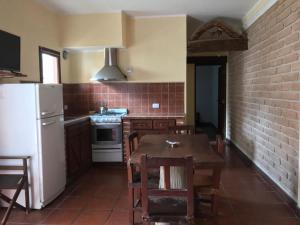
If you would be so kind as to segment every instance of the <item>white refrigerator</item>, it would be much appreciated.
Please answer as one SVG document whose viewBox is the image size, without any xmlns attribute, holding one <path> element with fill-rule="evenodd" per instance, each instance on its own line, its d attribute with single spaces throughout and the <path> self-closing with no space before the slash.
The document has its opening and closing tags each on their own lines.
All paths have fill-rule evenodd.
<svg viewBox="0 0 300 225">
<path fill-rule="evenodd" d="M 65 189 L 66 181 L 66 164 L 65 155 L 64 132 L 63 102 L 62 85 L 30 84 L 0 84 L 0 155 L 30 155 L 29 165 L 30 200 L 31 208 L 40 209 L 52 201 Z M 21 193 L 18 202 L 23 205 L 25 201 L 23 193 Z"/>
</svg>

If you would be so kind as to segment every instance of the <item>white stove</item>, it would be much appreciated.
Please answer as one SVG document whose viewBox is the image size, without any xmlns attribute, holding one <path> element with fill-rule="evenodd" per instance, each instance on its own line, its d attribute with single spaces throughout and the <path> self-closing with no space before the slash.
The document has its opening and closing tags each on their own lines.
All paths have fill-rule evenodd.
<svg viewBox="0 0 300 225">
<path fill-rule="evenodd" d="M 92 124 L 92 138 L 93 162 L 123 162 L 122 133 L 122 126 L 121 121 L 123 116 L 127 114 L 128 110 L 123 108 L 119 108 L 117 109 L 108 109 L 106 113 L 100 114 L 101 113 L 90 116 Z"/>
<path fill-rule="evenodd" d="M 101 123 L 121 123 L 122 119 L 123 116 L 127 114 L 128 110 L 124 108 L 115 108 L 113 109 L 108 109 L 106 113 L 100 114 L 100 113 L 90 116 L 92 123 L 96 124 Z"/>
</svg>

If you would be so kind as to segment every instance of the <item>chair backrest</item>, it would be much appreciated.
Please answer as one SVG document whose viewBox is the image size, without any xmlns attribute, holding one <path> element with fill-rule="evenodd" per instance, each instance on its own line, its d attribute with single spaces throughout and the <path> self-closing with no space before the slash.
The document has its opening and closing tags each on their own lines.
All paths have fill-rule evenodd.
<svg viewBox="0 0 300 225">
<path fill-rule="evenodd" d="M 136 150 L 137 150 L 138 146 L 138 134 L 135 130 L 128 135 L 128 147 L 126 149 L 127 167 L 128 183 L 132 183 L 133 181 L 133 174 L 135 170 L 131 164 L 130 164 L 129 160 L 131 156 L 132 153 Z"/>
<path fill-rule="evenodd" d="M 169 133 L 172 134 L 185 134 L 194 135 L 195 133 L 195 127 L 192 125 L 177 125 L 175 126 L 169 127 Z"/>
<path fill-rule="evenodd" d="M 224 157 L 225 151 L 225 143 L 221 136 L 219 135 L 216 136 L 216 141 L 211 141 L 210 143 L 215 152 L 217 153 L 223 157 Z"/>
<path fill-rule="evenodd" d="M 28 167 L 27 160 L 31 157 L 27 156 L 0 156 L 0 171 L 22 171 L 23 175 L 27 176 L 28 174 Z M 7 161 L 7 160 L 15 162 L 16 160 L 18 161 L 22 161 L 22 165 L 18 164 L 20 163 L 15 163 L 13 164 L 12 162 L 8 164 L 1 163 L 1 161 Z"/>
<path fill-rule="evenodd" d="M 137 150 L 138 146 L 138 133 L 135 131 L 131 132 L 128 136 L 128 146 L 127 157 L 129 158 L 134 151 Z"/>
<path fill-rule="evenodd" d="M 225 142 L 220 135 L 217 135 L 216 141 L 217 143 L 217 151 L 220 155 L 224 157 L 225 151 Z"/>
<path fill-rule="evenodd" d="M 182 197 L 186 199 L 187 203 L 187 213 L 186 217 L 188 220 L 193 218 L 194 213 L 193 184 L 193 159 L 191 155 L 185 158 L 171 158 L 151 157 L 147 157 L 147 155 L 141 155 L 141 184 L 142 200 L 142 204 L 143 218 L 149 218 L 149 197 Z M 172 166 L 176 166 L 185 168 L 186 180 L 186 187 L 179 189 L 171 189 L 171 184 L 170 167 Z M 160 168 L 162 165 L 164 168 L 164 175 L 165 187 L 164 189 L 154 188 L 149 189 L 148 180 L 148 173 L 151 169 L 156 168 Z"/>
</svg>

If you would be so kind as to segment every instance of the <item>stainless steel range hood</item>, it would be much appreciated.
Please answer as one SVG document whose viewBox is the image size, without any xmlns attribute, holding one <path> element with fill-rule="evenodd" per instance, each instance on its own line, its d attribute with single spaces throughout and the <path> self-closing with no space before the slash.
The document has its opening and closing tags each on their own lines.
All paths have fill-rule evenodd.
<svg viewBox="0 0 300 225">
<path fill-rule="evenodd" d="M 127 79 L 126 75 L 123 74 L 117 65 L 117 49 L 115 48 L 105 48 L 105 63 L 104 67 L 93 76 L 92 77 L 90 80 L 93 81 L 97 81 L 101 82 L 106 81 L 126 81 Z"/>
</svg>

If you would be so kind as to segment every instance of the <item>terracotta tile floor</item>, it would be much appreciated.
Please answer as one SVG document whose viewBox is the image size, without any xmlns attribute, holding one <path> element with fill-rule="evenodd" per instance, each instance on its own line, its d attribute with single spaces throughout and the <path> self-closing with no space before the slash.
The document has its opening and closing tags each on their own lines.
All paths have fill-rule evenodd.
<svg viewBox="0 0 300 225">
<path fill-rule="evenodd" d="M 113 167 L 107 168 L 93 167 L 74 184 L 67 188 L 67 190 L 54 202 L 41 211 L 33 211 L 28 215 L 19 210 L 14 210 L 9 220 L 9 225 L 67 225 L 71 224 L 78 225 L 127 225 L 128 216 L 127 207 L 127 181 L 126 170 L 121 168 Z M 196 224 L 208 225 L 300 225 L 300 222 L 295 213 L 289 206 L 283 196 L 254 169 L 247 167 L 246 163 L 241 160 L 235 151 L 231 151 L 228 147 L 226 158 L 226 167 L 222 175 L 222 185 L 218 216 L 213 218 L 208 216 L 204 218 L 197 219 Z"/>
</svg>

